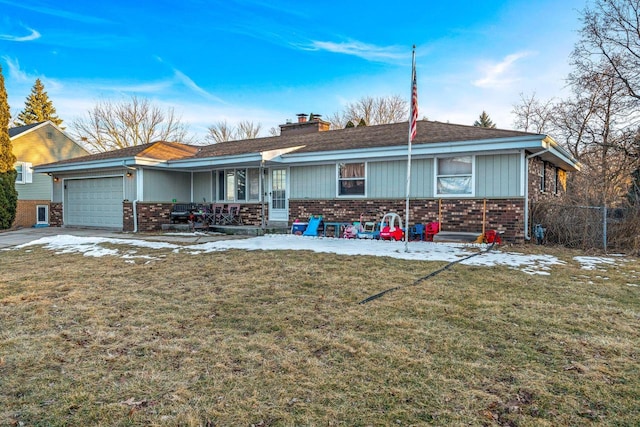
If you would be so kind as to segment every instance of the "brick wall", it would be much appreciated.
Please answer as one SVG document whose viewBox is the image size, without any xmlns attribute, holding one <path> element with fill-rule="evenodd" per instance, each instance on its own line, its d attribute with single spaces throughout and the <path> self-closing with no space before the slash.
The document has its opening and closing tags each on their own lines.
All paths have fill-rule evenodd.
<svg viewBox="0 0 640 427">
<path fill-rule="evenodd" d="M 524 239 L 524 199 L 486 199 L 486 208 L 484 199 L 428 199 L 426 200 L 410 200 L 410 224 L 438 221 L 440 212 L 443 231 L 459 231 L 482 232 L 483 210 L 485 213 L 485 230 L 494 229 L 503 232 L 503 240 L 514 243 L 522 243 Z M 370 211 L 380 219 L 384 213 L 395 212 L 404 217 L 405 207 L 405 200 L 289 200 L 291 222 L 295 219 L 305 220 L 312 215 L 322 215 L 325 220 L 350 222 L 358 220 L 361 213 Z"/>
<path fill-rule="evenodd" d="M 37 211 L 36 207 L 39 205 L 50 205 L 48 200 L 17 200 L 16 216 L 13 225 L 14 228 L 23 227 L 31 227 L 37 223 Z"/>
<path fill-rule="evenodd" d="M 138 221 L 138 231 L 145 232 L 160 231 L 163 224 L 170 224 L 170 212 L 174 203 L 158 203 L 138 202 L 136 206 Z M 261 204 L 242 204 L 240 214 L 245 225 L 261 226 Z M 133 202 L 123 202 L 123 231 L 133 231 L 134 227 L 133 216 Z M 267 206 L 265 206 L 265 211 L 267 210 Z"/>
<path fill-rule="evenodd" d="M 49 220 L 50 226 L 59 227 L 63 227 L 63 210 L 62 203 L 58 202 L 50 202 L 50 216 Z"/>
<path fill-rule="evenodd" d="M 529 165 L 528 188 L 530 201 L 537 201 L 543 199 L 547 199 L 563 195 L 566 191 L 564 184 L 557 173 L 557 169 L 553 164 L 543 161 L 538 157 L 534 157 L 529 160 Z M 544 176 L 544 191 L 542 188 L 542 180 Z"/>
</svg>

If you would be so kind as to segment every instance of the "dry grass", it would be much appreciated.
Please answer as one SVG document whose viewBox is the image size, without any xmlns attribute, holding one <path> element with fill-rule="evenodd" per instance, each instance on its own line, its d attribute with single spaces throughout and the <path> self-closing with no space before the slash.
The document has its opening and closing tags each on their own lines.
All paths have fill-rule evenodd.
<svg viewBox="0 0 640 427">
<path fill-rule="evenodd" d="M 627 285 L 640 283 L 638 263 L 628 262 L 607 272 L 581 270 L 570 258 L 578 252 L 554 250 L 568 264 L 554 268 L 551 276 L 531 276 L 512 269 L 458 266 L 418 285 L 406 287 L 362 306 L 357 302 L 389 287 L 408 284 L 443 265 L 366 257 L 349 257 L 303 252 L 235 251 L 196 255 L 154 251 L 155 262 L 130 264 L 117 257 L 92 258 L 37 249 L 0 252 L 0 425 L 203 425 L 283 426 L 304 425 L 589 425 L 637 425 L 640 421 L 640 361 L 640 288 Z"/>
</svg>

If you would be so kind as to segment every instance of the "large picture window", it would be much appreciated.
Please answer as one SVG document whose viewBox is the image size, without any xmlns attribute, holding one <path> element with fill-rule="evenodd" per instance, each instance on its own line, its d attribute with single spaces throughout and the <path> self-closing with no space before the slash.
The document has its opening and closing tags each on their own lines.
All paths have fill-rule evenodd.
<svg viewBox="0 0 640 427">
<path fill-rule="evenodd" d="M 473 195 L 473 156 L 460 156 L 458 157 L 438 158 L 437 161 L 436 183 L 437 187 L 437 195 Z"/>
<path fill-rule="evenodd" d="M 366 168 L 364 161 L 359 163 L 338 163 L 338 196 L 365 196 Z"/>
<path fill-rule="evenodd" d="M 218 189 L 217 200 L 222 201 L 227 201 L 231 202 L 236 201 L 240 202 L 247 201 L 255 201 L 259 200 L 260 187 L 259 178 L 259 169 L 255 168 L 249 169 L 230 169 L 218 171 Z"/>
</svg>

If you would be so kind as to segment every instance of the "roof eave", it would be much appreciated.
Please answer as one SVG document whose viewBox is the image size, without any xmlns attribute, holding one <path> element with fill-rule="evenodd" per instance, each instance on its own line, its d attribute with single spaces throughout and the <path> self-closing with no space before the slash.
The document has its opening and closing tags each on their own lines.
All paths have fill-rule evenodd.
<svg viewBox="0 0 640 427">
<path fill-rule="evenodd" d="M 542 148 L 544 135 L 535 135 L 522 137 L 504 138 L 499 138 L 488 140 L 476 140 L 428 143 L 412 143 L 412 155 L 421 156 L 453 155 L 465 153 L 499 151 L 518 149 L 531 149 Z M 353 150 L 343 150 L 286 154 L 282 156 L 282 163 L 314 162 L 343 160 L 346 153 L 355 158 L 379 159 L 393 157 L 407 156 L 407 145 L 397 145 L 399 146 L 364 148 Z"/>
</svg>

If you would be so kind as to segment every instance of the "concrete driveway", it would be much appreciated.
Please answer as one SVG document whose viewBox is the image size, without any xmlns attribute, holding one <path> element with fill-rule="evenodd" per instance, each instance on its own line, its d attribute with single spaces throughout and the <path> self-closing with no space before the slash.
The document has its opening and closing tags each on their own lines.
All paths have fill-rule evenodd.
<svg viewBox="0 0 640 427">
<path fill-rule="evenodd" d="M 233 235 L 229 235 L 218 233 L 139 233 L 121 232 L 96 229 L 92 229 L 61 227 L 43 227 L 41 228 L 22 228 L 17 230 L 5 231 L 0 232 L 0 249 L 3 249 L 27 243 L 48 236 L 65 235 L 127 239 L 149 240 L 156 241 L 169 242 L 179 244 L 187 244 L 208 242 L 220 240 L 239 239 L 250 237 L 251 236 Z"/>
</svg>

